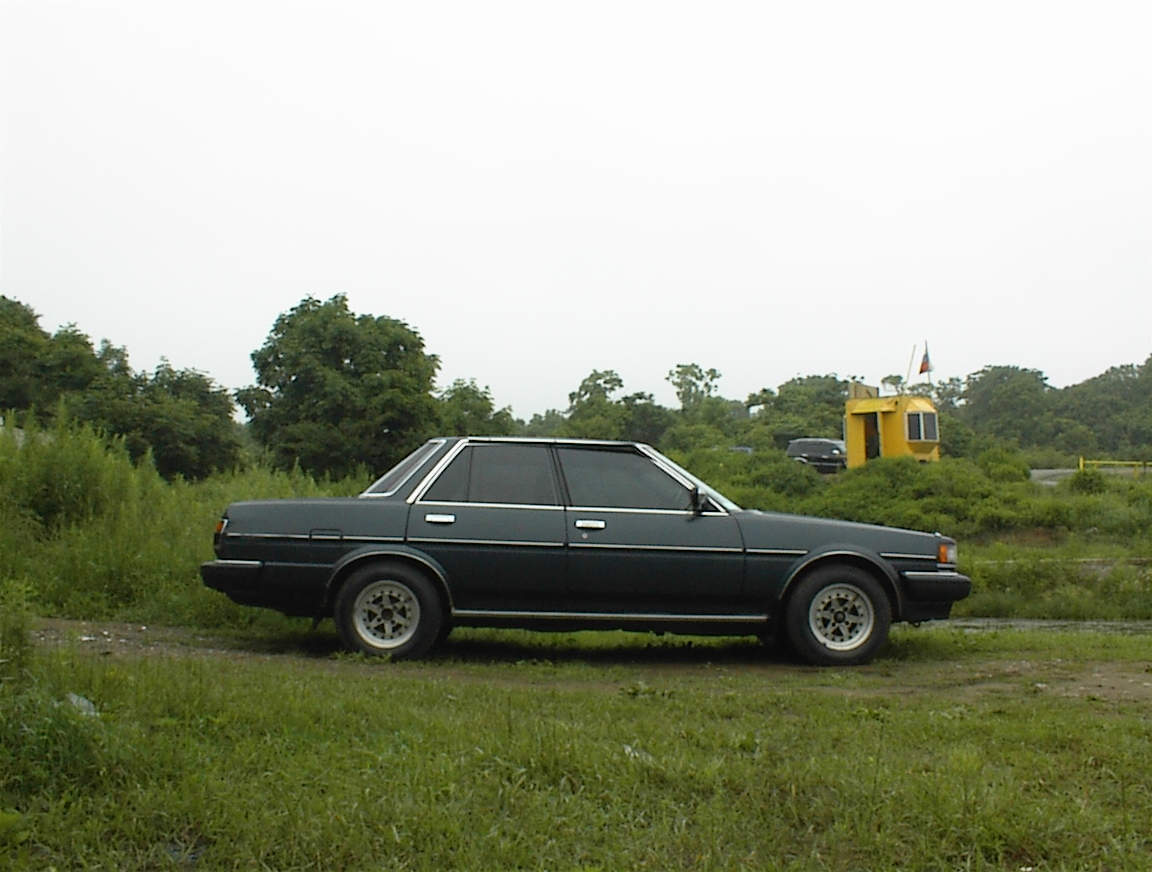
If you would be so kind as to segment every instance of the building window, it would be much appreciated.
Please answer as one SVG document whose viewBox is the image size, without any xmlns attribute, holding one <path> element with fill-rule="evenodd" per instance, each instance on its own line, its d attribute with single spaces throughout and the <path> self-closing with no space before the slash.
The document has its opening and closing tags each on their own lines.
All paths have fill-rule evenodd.
<svg viewBox="0 0 1152 872">
<path fill-rule="evenodd" d="M 937 416 L 935 412 L 912 412 L 907 414 L 907 437 L 909 442 L 917 442 L 921 441 L 932 442 L 938 441 Z"/>
</svg>

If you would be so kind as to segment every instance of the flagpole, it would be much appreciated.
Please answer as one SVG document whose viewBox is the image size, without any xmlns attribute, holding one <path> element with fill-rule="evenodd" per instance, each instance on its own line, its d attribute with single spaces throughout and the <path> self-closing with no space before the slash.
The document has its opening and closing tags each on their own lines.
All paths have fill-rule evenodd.
<svg viewBox="0 0 1152 872">
<path fill-rule="evenodd" d="M 910 381 L 911 369 L 915 361 L 917 345 L 914 343 L 904 383 L 906 384 Z M 904 393 L 902 389 L 900 393 Z"/>
</svg>

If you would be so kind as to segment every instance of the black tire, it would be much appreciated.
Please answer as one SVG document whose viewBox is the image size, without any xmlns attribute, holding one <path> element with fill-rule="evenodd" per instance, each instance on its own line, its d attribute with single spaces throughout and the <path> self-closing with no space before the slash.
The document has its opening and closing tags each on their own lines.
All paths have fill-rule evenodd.
<svg viewBox="0 0 1152 872">
<path fill-rule="evenodd" d="M 419 571 L 400 563 L 374 563 L 353 572 L 341 587 L 334 604 L 334 616 L 341 641 L 348 650 L 378 656 L 389 655 L 394 659 L 417 659 L 428 653 L 438 640 L 444 619 L 442 602 L 434 585 Z"/>
<path fill-rule="evenodd" d="M 869 662 L 886 639 L 891 621 L 891 604 L 882 586 L 872 575 L 856 567 L 844 565 L 831 565 L 814 570 L 799 581 L 788 601 L 785 616 L 785 627 L 788 638 L 797 654 L 815 665 L 859 665 Z"/>
</svg>

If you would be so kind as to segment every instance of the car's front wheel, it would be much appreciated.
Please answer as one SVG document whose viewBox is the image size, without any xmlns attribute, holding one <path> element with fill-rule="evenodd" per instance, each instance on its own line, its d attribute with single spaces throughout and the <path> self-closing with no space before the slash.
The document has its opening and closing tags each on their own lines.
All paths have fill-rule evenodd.
<svg viewBox="0 0 1152 872">
<path fill-rule="evenodd" d="M 786 629 L 789 640 L 798 654 L 816 665 L 857 665 L 869 662 L 886 639 L 891 620 L 891 607 L 885 591 L 873 576 L 856 567 L 836 565 L 816 569 L 801 580 L 789 599 L 786 612 Z"/>
<path fill-rule="evenodd" d="M 417 571 L 401 564 L 372 564 L 354 572 L 343 584 L 337 597 L 334 609 L 337 628 L 342 642 L 348 650 L 374 655 L 389 655 L 396 659 L 416 659 L 427 653 L 437 641 L 444 621 L 443 608 L 437 592 L 429 580 Z"/>
</svg>

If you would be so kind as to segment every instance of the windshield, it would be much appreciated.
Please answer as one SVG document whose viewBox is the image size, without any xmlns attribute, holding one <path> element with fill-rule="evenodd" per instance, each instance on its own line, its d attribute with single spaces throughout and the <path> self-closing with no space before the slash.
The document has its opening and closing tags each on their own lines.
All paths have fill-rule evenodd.
<svg viewBox="0 0 1152 872">
<path fill-rule="evenodd" d="M 727 511 L 732 512 L 744 511 L 742 508 L 706 483 L 654 449 L 649 449 L 665 463 L 694 484 Z"/>
<path fill-rule="evenodd" d="M 446 441 L 442 439 L 435 439 L 424 444 L 402 460 L 364 491 L 360 496 L 390 496 L 400 489 L 438 448 Z"/>
</svg>

